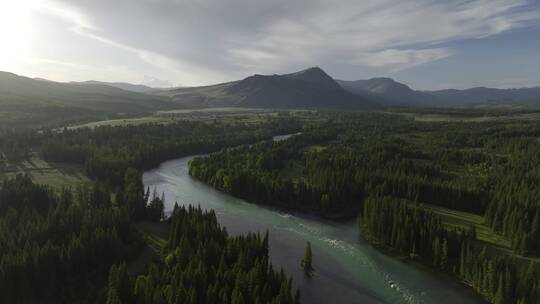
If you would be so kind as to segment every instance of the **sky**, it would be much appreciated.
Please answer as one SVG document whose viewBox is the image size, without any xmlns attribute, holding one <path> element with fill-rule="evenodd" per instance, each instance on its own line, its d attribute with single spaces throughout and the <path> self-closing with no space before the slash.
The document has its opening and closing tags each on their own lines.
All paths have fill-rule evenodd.
<svg viewBox="0 0 540 304">
<path fill-rule="evenodd" d="M 416 89 L 465 88 L 483 86 L 502 88 L 540 86 L 540 0 L 292 0 L 0 0 L 0 70 L 58 81 L 78 81 L 91 80 L 128 82 L 160 87 L 205 85 L 239 79 L 255 74 L 280 74 L 318 66 L 337 79 L 354 80 L 375 77 L 391 77 Z"/>
</svg>

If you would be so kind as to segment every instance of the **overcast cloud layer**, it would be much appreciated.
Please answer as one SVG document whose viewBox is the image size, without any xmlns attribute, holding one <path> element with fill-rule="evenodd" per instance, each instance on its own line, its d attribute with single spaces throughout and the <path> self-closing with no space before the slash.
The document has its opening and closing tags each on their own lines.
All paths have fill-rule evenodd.
<svg viewBox="0 0 540 304">
<path fill-rule="evenodd" d="M 320 66 L 337 78 L 363 78 L 368 76 L 393 75 L 457 55 L 460 51 L 458 42 L 473 39 L 482 39 L 540 25 L 540 7 L 535 0 L 410 0 L 406 1 L 384 0 L 347 0 L 333 1 L 311 0 L 278 0 L 264 1 L 242 0 L 114 0 L 43 0 L 31 1 L 31 43 L 24 58 L 18 58 L 17 65 L 3 64 L 17 72 L 64 81 L 91 79 L 138 82 L 156 86 L 208 84 L 240 78 L 256 73 L 267 74 L 293 71 L 312 66 Z"/>
</svg>

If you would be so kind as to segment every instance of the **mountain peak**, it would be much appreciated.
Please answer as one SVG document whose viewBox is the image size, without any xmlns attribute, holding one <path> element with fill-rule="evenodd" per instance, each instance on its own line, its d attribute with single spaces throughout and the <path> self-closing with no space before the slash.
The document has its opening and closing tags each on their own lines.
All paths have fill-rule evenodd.
<svg viewBox="0 0 540 304">
<path fill-rule="evenodd" d="M 402 83 L 398 82 L 391 78 L 383 77 L 376 77 L 378 78 L 373 78 L 366 80 L 365 81 L 365 85 L 371 89 L 369 90 L 384 92 L 388 90 L 402 90 L 407 91 L 412 90 L 408 86 Z"/>
<path fill-rule="evenodd" d="M 395 83 L 397 82 L 393 79 L 388 77 L 374 77 L 367 80 L 376 81 L 385 81 Z"/>
<path fill-rule="evenodd" d="M 319 67 L 313 67 L 297 72 L 284 75 L 283 76 L 315 84 L 320 85 L 331 88 L 337 89 L 341 89 L 338 83 L 323 70 Z"/>
<path fill-rule="evenodd" d="M 318 66 L 314 66 L 297 72 L 298 73 L 321 73 L 326 74 L 326 73 L 323 69 Z"/>
<path fill-rule="evenodd" d="M 296 77 L 315 76 L 322 77 L 330 77 L 326 72 L 319 67 L 311 67 L 300 71 L 288 74 L 285 74 L 285 76 Z"/>
<path fill-rule="evenodd" d="M 377 77 L 365 80 L 347 81 L 339 81 L 340 85 L 349 90 L 359 90 L 379 94 L 405 95 L 409 95 L 414 94 L 414 90 L 402 83 L 398 82 L 391 78 L 385 77 Z"/>
<path fill-rule="evenodd" d="M 369 96 L 380 99 L 380 102 L 384 104 L 397 105 L 422 105 L 429 104 L 432 98 L 431 98 L 424 93 L 415 91 L 403 83 L 398 82 L 391 78 L 385 77 L 378 77 L 365 80 L 347 81 L 339 81 L 339 84 L 344 88 L 350 92 L 362 96 Z"/>
</svg>

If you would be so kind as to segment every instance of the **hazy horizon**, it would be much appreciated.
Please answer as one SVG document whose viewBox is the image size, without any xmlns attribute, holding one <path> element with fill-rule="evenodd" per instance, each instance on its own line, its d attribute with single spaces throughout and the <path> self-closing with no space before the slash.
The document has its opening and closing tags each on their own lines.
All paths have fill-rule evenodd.
<svg viewBox="0 0 540 304">
<path fill-rule="evenodd" d="M 0 2 L 0 33 L 3 37 L 3 45 L 0 49 L 0 70 L 11 72 L 24 76 L 63 82 L 92 80 L 111 82 L 123 82 L 159 87 L 190 86 L 206 85 L 237 80 L 255 74 L 283 74 L 318 65 L 335 79 L 353 80 L 377 77 L 389 77 L 419 90 L 454 88 L 460 89 L 480 86 L 502 88 L 536 87 L 540 85 L 538 51 L 540 47 L 540 5 L 537 1 L 481 0 L 456 1 L 412 0 L 396 4 L 392 1 L 344 1 L 338 4 L 328 1 L 281 1 L 254 2 L 241 0 L 227 1 L 113 1 L 20 0 Z"/>
<path fill-rule="evenodd" d="M 30 77 L 32 76 L 18 74 L 10 71 L 0 71 L 1 72 L 13 73 L 19 76 L 32 78 L 38 80 L 49 81 L 63 83 L 73 83 L 96 82 L 100 82 L 114 84 L 114 83 L 121 84 L 126 84 L 140 86 L 145 86 L 156 89 L 167 89 L 184 88 L 195 87 L 210 86 L 230 82 L 238 81 L 258 73 L 247 75 L 238 79 L 233 79 L 222 82 L 211 83 L 207 84 L 182 86 L 182 85 L 163 86 L 132 82 L 117 80 L 109 81 L 97 79 L 90 79 L 75 81 L 70 80 L 66 81 L 61 81 L 40 77 Z M 462 87 L 458 88 L 454 87 L 445 87 L 430 89 L 418 89 L 413 86 L 407 84 L 411 89 L 421 91 L 451 90 L 452 89 L 463 90 L 486 87 L 484 88 L 509 89 L 519 89 L 538 88 L 540 85 L 520 86 L 506 86 L 502 87 L 492 86 L 478 86 Z M 406 83 L 398 79 L 386 76 L 374 76 L 369 78 L 359 79 L 340 79 L 333 77 L 336 80 L 346 81 L 367 80 L 377 78 L 389 78 L 399 83 Z M 275 73 L 278 74 L 288 74 L 289 72 L 285 72 L 283 73 Z M 297 71 L 289 71 L 292 73 Z"/>
</svg>

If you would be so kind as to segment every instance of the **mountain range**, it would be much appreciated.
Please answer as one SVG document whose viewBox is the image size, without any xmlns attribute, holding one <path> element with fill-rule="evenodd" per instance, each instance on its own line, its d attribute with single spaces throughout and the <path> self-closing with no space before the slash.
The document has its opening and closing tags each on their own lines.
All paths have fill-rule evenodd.
<svg viewBox="0 0 540 304">
<path fill-rule="evenodd" d="M 91 80 L 87 81 L 77 82 L 70 82 L 71 84 L 88 85 L 105 85 L 117 88 L 124 90 L 129 91 L 140 93 L 150 92 L 156 90 L 156 88 L 151 87 L 144 85 L 138 84 L 134 84 L 123 82 L 106 82 Z"/>
<path fill-rule="evenodd" d="M 404 84 L 389 78 L 380 77 L 363 80 L 335 80 L 318 67 L 313 67 L 296 73 L 277 75 L 253 75 L 241 80 L 207 86 L 195 87 L 185 87 L 166 89 L 159 89 L 141 85 L 134 85 L 127 83 L 113 83 L 93 81 L 79 82 L 79 84 L 99 84 L 111 86 L 134 92 L 151 94 L 171 98 L 174 102 L 186 107 L 222 107 L 233 106 L 279 108 L 352 108 L 359 109 L 372 108 L 378 106 L 449 107 L 460 107 L 488 103 L 494 104 L 507 103 L 540 103 L 540 87 L 505 89 L 478 87 L 463 90 L 451 89 L 427 91 L 415 90 Z"/>
<path fill-rule="evenodd" d="M 477 87 L 463 90 L 451 89 L 431 91 L 424 91 L 414 90 L 409 87 L 390 78 L 374 78 L 366 80 L 349 81 L 339 80 L 338 83 L 345 89 L 355 94 L 376 100 L 380 104 L 391 106 L 439 107 L 456 107 L 471 106 L 477 104 L 493 104 L 538 103 L 540 106 L 540 87 L 512 89 L 501 89 L 481 87 Z"/>
<path fill-rule="evenodd" d="M 336 81 L 325 73 L 322 69 L 315 67 L 294 73 L 281 75 L 254 75 L 241 80 L 209 86 L 176 89 L 157 92 L 155 94 L 169 97 L 174 101 L 186 107 L 228 107 L 281 108 L 285 109 L 294 108 L 358 109 L 364 109 L 376 107 L 376 103 L 343 89 Z"/>
<path fill-rule="evenodd" d="M 475 88 L 463 90 L 452 89 L 433 91 L 420 91 L 389 78 L 376 78 L 352 81 L 334 79 L 317 66 L 293 73 L 278 75 L 253 75 L 240 80 L 208 86 L 161 89 L 127 83 L 91 81 L 63 83 L 43 79 L 29 78 L 6 72 L 0 72 L 0 125 L 20 124 L 33 125 L 48 125 L 52 123 L 121 117 L 145 114 L 160 110 L 180 108 L 233 107 L 287 109 L 331 109 L 364 110 L 390 106 L 409 107 L 453 107 L 471 106 L 477 104 L 506 104 L 527 103 L 540 106 L 540 87 L 515 89 Z"/>
</svg>

